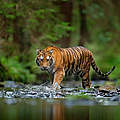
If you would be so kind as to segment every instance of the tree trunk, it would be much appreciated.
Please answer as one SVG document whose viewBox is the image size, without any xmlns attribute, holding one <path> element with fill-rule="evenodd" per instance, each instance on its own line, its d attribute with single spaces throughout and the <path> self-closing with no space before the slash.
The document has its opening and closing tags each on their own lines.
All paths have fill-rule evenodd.
<svg viewBox="0 0 120 120">
<path fill-rule="evenodd" d="M 22 48 L 22 42 L 20 38 L 20 32 L 19 23 L 19 19 L 22 19 L 17 17 L 19 16 L 16 16 L 16 12 L 18 8 L 17 5 L 17 3 L 14 9 L 16 9 L 16 11 L 14 13 L 15 19 L 13 21 L 13 30 L 14 28 L 13 37 L 13 42 L 17 44 L 17 47 L 20 47 L 18 48 L 21 52 Z"/>
<path fill-rule="evenodd" d="M 7 32 L 6 34 L 7 25 L 7 23 L 8 25 L 7 20 L 4 16 L 0 15 L 0 24 L 1 22 L 0 29 L 0 38 L 7 40 L 8 40 L 9 35 L 8 34 Z"/>
<path fill-rule="evenodd" d="M 61 14 L 62 13 L 64 16 L 64 21 L 70 23 L 69 25 L 71 26 L 72 20 L 72 9 L 73 7 L 72 0 L 69 1 L 69 0 L 67 2 L 61 1 L 57 3 L 60 7 Z M 59 44 L 63 47 L 69 47 L 70 43 L 71 39 L 70 41 L 70 36 L 71 32 L 70 31 L 66 32 L 68 33 L 68 36 L 67 37 L 63 37 L 60 41 L 57 41 L 57 44 Z"/>
<path fill-rule="evenodd" d="M 13 37 L 13 41 L 19 46 L 16 46 L 20 48 L 18 48 L 20 52 L 22 52 L 26 49 L 29 49 L 30 45 L 31 45 L 29 39 L 29 33 L 28 32 L 24 32 L 24 30 L 26 26 L 26 24 L 24 18 L 23 18 L 16 16 L 16 11 L 14 14 L 16 17 L 13 21 L 13 26 L 14 30 Z M 17 5 L 16 4 L 15 8 L 17 12 L 17 9 L 19 9 Z M 22 18 L 22 22 L 20 22 L 24 24 L 20 25 L 19 24 L 19 23 L 21 20 Z"/>
<path fill-rule="evenodd" d="M 80 17 L 80 38 L 79 45 L 84 46 L 85 42 L 87 42 L 89 39 L 89 35 L 87 25 L 87 20 L 86 13 L 84 12 L 86 9 L 85 5 L 84 0 L 81 0 L 79 3 Z"/>
</svg>

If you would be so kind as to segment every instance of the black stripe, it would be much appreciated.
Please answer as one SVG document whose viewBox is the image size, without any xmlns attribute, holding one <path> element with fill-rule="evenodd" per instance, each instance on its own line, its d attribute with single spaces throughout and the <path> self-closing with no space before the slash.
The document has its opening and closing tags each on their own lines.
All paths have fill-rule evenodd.
<svg viewBox="0 0 120 120">
<path fill-rule="evenodd" d="M 70 63 L 70 69 L 68 73 L 69 75 L 73 73 L 73 69 L 75 61 L 74 62 L 73 51 L 72 52 L 70 48 L 69 48 L 67 49 L 71 57 L 71 59 L 73 59 L 72 63 Z"/>
<path fill-rule="evenodd" d="M 99 70 L 97 66 L 95 66 L 96 68 L 95 69 L 98 74 L 99 71 L 97 70 Z"/>
<path fill-rule="evenodd" d="M 83 54 L 82 50 L 80 49 L 80 47 L 78 49 L 80 49 L 81 52 L 80 53 L 79 67 L 81 69 L 82 61 L 83 61 L 83 55 L 82 55 Z M 82 53 L 81 53 L 82 52 Z"/>
<path fill-rule="evenodd" d="M 85 64 L 84 69 L 87 67 L 90 62 L 89 63 L 89 58 L 88 60 Z"/>
<path fill-rule="evenodd" d="M 78 72 L 80 70 L 81 58 L 81 51 L 80 53 L 81 49 L 80 51 L 79 47 L 76 47 L 76 49 L 79 53 L 80 55 L 80 59 L 78 56 L 77 66 L 76 70 L 77 69 Z"/>
<path fill-rule="evenodd" d="M 84 67 L 83 66 L 84 60 L 84 52 L 81 50 L 82 51 L 80 64 L 80 68 Z"/>
<path fill-rule="evenodd" d="M 90 66 L 90 57 L 89 56 L 87 56 L 88 57 L 88 59 L 86 58 L 87 62 L 85 63 L 85 65 L 84 65 L 84 69 L 86 69 L 86 68 L 88 69 L 87 67 L 89 67 Z M 90 68 L 89 68 L 90 69 Z"/>
<path fill-rule="evenodd" d="M 62 49 L 63 57 L 63 63 L 65 63 L 65 51 L 66 50 Z"/>
<path fill-rule="evenodd" d="M 68 51 L 65 49 L 67 56 L 68 60 L 68 64 L 66 72 L 67 73 L 70 68 L 69 56 Z"/>
<path fill-rule="evenodd" d="M 86 49 L 83 50 L 84 60 L 82 66 L 83 64 L 83 70 L 85 68 L 86 60 Z"/>
<path fill-rule="evenodd" d="M 73 60 L 71 66 L 72 64 L 71 73 L 75 72 L 74 71 L 75 63 L 74 55 L 76 57 L 75 53 L 74 52 L 70 47 L 69 50 L 70 50 L 72 54 Z"/>
<path fill-rule="evenodd" d="M 102 75 L 101 71 L 99 70 L 98 74 L 101 75 Z"/>
<path fill-rule="evenodd" d="M 85 74 L 85 72 L 81 71 L 80 77 L 81 77 L 82 79 Z"/>
<path fill-rule="evenodd" d="M 71 48 L 73 49 L 75 53 L 77 58 L 77 62 L 75 68 L 76 72 L 78 70 L 79 66 L 79 60 L 78 53 L 75 51 L 78 50 L 74 47 L 75 48 Z"/>
<path fill-rule="evenodd" d="M 87 48 L 86 50 L 85 61 L 84 60 L 85 64 L 84 65 L 84 69 L 88 67 L 88 65 L 90 62 L 90 58 Z"/>
<path fill-rule="evenodd" d="M 82 78 L 85 74 L 86 73 L 82 71 L 84 70 L 79 70 L 79 72 L 77 72 L 77 76 L 78 75 Z"/>
<path fill-rule="evenodd" d="M 73 73 L 75 63 L 75 59 L 73 57 L 72 67 L 72 71 Z"/>
<path fill-rule="evenodd" d="M 69 62 L 69 69 L 67 70 L 67 74 L 70 75 L 72 74 L 72 65 L 70 61 Z M 73 54 L 72 56 L 72 51 L 68 48 L 67 47 L 67 52 L 68 52 L 71 59 L 69 60 L 73 59 L 72 64 L 74 60 Z"/>
</svg>

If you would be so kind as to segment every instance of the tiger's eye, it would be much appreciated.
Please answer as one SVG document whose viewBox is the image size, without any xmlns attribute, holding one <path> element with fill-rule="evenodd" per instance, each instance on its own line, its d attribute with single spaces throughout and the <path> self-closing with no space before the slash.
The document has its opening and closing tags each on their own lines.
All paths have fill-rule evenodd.
<svg viewBox="0 0 120 120">
<path fill-rule="evenodd" d="M 48 62 L 50 57 L 48 55 L 46 58 Z"/>
<path fill-rule="evenodd" d="M 40 56 L 40 60 L 43 61 L 43 56 Z"/>
</svg>

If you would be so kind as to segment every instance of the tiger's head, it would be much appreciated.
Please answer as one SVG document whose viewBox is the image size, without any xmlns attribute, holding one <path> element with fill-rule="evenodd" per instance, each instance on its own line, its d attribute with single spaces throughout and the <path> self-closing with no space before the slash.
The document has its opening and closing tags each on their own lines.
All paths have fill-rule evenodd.
<svg viewBox="0 0 120 120">
<path fill-rule="evenodd" d="M 40 68 L 41 70 L 45 70 L 50 71 L 54 64 L 54 58 L 52 54 L 53 54 L 53 50 L 52 49 L 48 50 L 50 49 L 45 49 L 41 50 L 37 49 L 36 54 L 37 52 L 36 63 Z"/>
</svg>

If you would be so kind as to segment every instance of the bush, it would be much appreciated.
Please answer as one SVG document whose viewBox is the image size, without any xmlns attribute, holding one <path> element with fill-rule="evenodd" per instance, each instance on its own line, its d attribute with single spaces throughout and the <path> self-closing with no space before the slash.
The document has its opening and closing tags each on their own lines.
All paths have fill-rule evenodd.
<svg viewBox="0 0 120 120">
<path fill-rule="evenodd" d="M 3 81 L 6 80 L 12 80 L 21 82 L 25 83 L 32 82 L 35 80 L 35 75 L 32 73 L 31 73 L 29 69 L 28 70 L 26 64 L 24 64 L 20 62 L 19 63 L 19 58 L 16 56 L 12 57 L 9 58 L 9 59 L 6 57 L 1 57 L 0 62 L 2 69 L 0 69 L 0 75 L 2 76 L 0 76 Z"/>
</svg>

